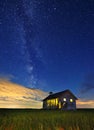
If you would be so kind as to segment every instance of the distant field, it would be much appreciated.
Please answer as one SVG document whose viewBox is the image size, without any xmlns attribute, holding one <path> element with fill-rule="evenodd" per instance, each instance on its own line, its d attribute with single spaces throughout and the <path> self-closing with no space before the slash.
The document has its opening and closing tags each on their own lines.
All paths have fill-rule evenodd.
<svg viewBox="0 0 94 130">
<path fill-rule="evenodd" d="M 21 109 L 0 109 L 0 130 L 94 130 L 94 109 L 87 109 L 72 111 L 67 111 L 49 110 L 39 110 Z"/>
</svg>

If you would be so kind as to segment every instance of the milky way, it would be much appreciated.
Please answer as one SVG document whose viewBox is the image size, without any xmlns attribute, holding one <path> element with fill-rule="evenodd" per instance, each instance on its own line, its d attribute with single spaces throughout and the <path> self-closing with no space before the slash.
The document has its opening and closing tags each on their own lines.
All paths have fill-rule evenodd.
<svg viewBox="0 0 94 130">
<path fill-rule="evenodd" d="M 15 10 L 16 8 L 16 14 L 18 19 L 17 23 L 20 24 L 20 28 L 21 28 L 22 26 L 22 30 L 20 29 L 21 32 L 19 33 L 21 33 L 23 42 L 21 44 L 22 49 L 21 51 L 23 52 L 24 56 L 25 59 L 27 63 L 26 63 L 28 75 L 29 75 L 29 81 L 31 81 L 31 84 L 35 86 L 37 81 L 38 75 L 37 65 L 38 66 L 42 67 L 41 66 L 43 63 L 42 57 L 42 53 L 38 47 L 39 45 L 39 43 L 34 42 L 35 39 L 37 34 L 37 30 L 36 25 L 37 21 L 35 21 L 35 17 L 36 13 L 35 12 L 35 8 L 37 8 L 37 6 L 36 1 L 27 0 L 29 1 L 24 0 L 19 2 L 15 1 L 18 3 L 14 5 L 16 6 Z"/>
<path fill-rule="evenodd" d="M 22 34 L 23 39 L 23 43 L 21 43 L 23 54 L 25 59 L 27 63 L 26 62 L 27 69 L 30 79 L 29 79 L 31 82 L 31 84 L 35 83 L 34 77 L 33 74 L 33 68 L 34 70 L 33 62 L 33 58 L 35 58 L 35 53 L 36 53 L 33 47 L 34 31 L 33 33 L 34 28 L 33 30 L 33 24 L 32 20 L 33 22 L 32 9 L 32 5 L 29 7 L 27 6 L 31 4 L 29 2 L 27 5 L 26 1 L 19 1 L 21 2 L 17 2 L 16 7 L 16 11 L 18 18 L 19 21 L 22 27 L 22 29 L 20 33 Z M 31 10 L 29 11 L 28 11 L 29 9 Z M 30 14 L 28 13 L 31 12 Z M 31 7 L 31 9 L 29 8 Z"/>
</svg>

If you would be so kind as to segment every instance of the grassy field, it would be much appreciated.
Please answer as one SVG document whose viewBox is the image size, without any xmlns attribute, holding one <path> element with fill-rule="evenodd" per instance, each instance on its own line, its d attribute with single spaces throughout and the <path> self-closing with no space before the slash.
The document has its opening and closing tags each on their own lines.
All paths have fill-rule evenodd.
<svg viewBox="0 0 94 130">
<path fill-rule="evenodd" d="M 0 130 L 94 130 L 94 109 L 80 110 L 73 111 L 69 111 L 47 110 L 39 110 L 21 109 L 0 109 Z"/>
</svg>

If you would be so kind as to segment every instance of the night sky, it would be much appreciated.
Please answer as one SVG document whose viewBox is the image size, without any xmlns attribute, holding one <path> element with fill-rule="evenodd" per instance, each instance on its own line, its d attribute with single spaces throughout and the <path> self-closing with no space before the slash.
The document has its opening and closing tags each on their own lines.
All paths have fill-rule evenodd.
<svg viewBox="0 0 94 130">
<path fill-rule="evenodd" d="M 11 81 L 24 86 L 32 88 L 38 88 L 48 92 L 51 91 L 62 91 L 66 89 L 69 89 L 79 97 L 90 100 L 94 100 L 93 91 L 94 93 L 94 0 L 0 0 L 0 77 L 3 78 L 10 79 Z"/>
</svg>

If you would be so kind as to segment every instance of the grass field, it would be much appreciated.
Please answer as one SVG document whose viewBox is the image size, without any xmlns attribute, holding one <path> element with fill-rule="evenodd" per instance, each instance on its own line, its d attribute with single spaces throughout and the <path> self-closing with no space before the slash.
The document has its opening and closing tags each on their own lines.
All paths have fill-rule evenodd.
<svg viewBox="0 0 94 130">
<path fill-rule="evenodd" d="M 39 110 L 21 109 L 0 109 L 0 130 L 94 130 L 94 109 L 81 110 L 71 111 L 67 111 L 49 110 Z"/>
</svg>

